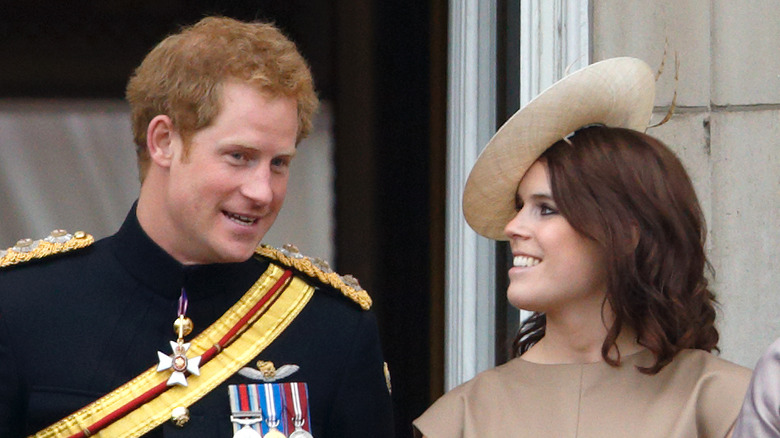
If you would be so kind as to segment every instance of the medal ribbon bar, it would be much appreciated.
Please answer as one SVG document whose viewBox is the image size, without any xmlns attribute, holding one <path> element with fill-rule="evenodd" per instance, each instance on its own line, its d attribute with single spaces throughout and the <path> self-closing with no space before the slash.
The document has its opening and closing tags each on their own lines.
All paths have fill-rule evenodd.
<svg viewBox="0 0 780 438">
<path fill-rule="evenodd" d="M 312 438 L 310 415 L 308 403 L 308 388 L 306 383 L 302 382 L 292 382 L 284 384 L 284 392 L 286 400 L 286 416 L 287 420 L 286 425 L 286 431 L 291 431 L 288 438 Z"/>
<path fill-rule="evenodd" d="M 261 397 L 258 385 L 243 385 L 229 385 L 228 390 L 230 398 L 231 412 L 231 421 L 233 425 L 234 436 L 262 436 L 262 425 L 264 417 L 260 401 Z M 248 428 L 255 432 L 254 434 L 246 431 L 239 434 L 240 431 Z"/>
</svg>

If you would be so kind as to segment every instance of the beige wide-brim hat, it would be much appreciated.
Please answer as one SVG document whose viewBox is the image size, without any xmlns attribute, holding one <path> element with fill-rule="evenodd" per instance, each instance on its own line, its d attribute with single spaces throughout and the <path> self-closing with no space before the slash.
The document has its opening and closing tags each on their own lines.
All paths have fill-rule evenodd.
<svg viewBox="0 0 780 438">
<path fill-rule="evenodd" d="M 480 235 L 497 240 L 508 240 L 502 231 L 515 214 L 515 195 L 520 181 L 529 168 L 547 148 L 579 128 L 591 124 L 601 124 L 611 127 L 628 128 L 644 132 L 652 115 L 655 93 L 655 78 L 652 70 L 643 60 L 627 57 L 619 57 L 594 63 L 565 77 L 548 88 L 514 114 L 496 133 L 482 152 L 470 173 L 464 189 L 463 208 L 466 221 Z"/>
</svg>

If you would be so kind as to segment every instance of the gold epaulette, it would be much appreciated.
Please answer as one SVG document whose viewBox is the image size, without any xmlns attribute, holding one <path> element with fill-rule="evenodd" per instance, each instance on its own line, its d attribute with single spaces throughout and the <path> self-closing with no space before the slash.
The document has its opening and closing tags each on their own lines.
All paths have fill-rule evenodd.
<svg viewBox="0 0 780 438">
<path fill-rule="evenodd" d="M 0 268 L 3 268 L 37 259 L 41 259 L 52 255 L 59 254 L 86 247 L 94 243 L 94 237 L 82 231 L 71 234 L 64 230 L 54 230 L 50 235 L 43 239 L 35 240 L 27 238 L 19 240 L 16 245 L 6 250 L 0 250 Z"/>
<path fill-rule="evenodd" d="M 365 310 L 371 309 L 372 300 L 368 294 L 359 284 L 356 278 L 350 275 L 340 275 L 332 270 L 326 261 L 319 258 L 310 258 L 301 254 L 294 245 L 285 245 L 280 250 L 268 245 L 262 244 L 255 249 L 256 254 L 278 262 L 283 265 L 293 268 L 302 273 L 318 280 L 323 283 L 331 286 L 338 290 L 344 295 L 358 304 Z"/>
</svg>

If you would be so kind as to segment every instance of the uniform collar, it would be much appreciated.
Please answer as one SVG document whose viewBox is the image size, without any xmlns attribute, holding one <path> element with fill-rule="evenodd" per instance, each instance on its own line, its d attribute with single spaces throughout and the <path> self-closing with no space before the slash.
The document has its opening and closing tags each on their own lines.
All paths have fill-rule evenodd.
<svg viewBox="0 0 780 438">
<path fill-rule="evenodd" d="M 224 293 L 234 293 L 237 289 L 245 290 L 256 280 L 258 270 L 264 270 L 265 264 L 253 258 L 243 263 L 228 263 L 201 265 L 183 265 L 173 258 L 151 239 L 141 227 L 136 214 L 136 204 L 134 204 L 121 227 L 112 239 L 112 247 L 117 258 L 128 272 L 147 288 L 167 298 L 178 298 L 182 287 L 186 288 L 188 296 L 193 299 Z"/>
</svg>

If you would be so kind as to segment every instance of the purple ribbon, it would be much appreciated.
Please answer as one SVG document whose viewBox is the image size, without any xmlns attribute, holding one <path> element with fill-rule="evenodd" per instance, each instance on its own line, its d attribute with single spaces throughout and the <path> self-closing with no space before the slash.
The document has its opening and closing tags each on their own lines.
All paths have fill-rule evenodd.
<svg viewBox="0 0 780 438">
<path fill-rule="evenodd" d="M 186 315 L 186 313 L 188 305 L 188 301 L 186 293 L 184 288 L 182 288 L 181 293 L 179 300 L 178 311 L 178 316 L 181 317 Z"/>
</svg>

